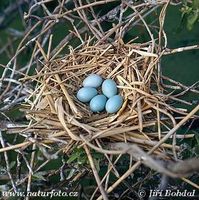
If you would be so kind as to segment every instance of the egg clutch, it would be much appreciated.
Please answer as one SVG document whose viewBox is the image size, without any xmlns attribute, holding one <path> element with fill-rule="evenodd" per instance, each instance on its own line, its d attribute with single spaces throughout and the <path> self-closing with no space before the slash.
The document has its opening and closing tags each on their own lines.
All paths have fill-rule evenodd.
<svg viewBox="0 0 199 200">
<path fill-rule="evenodd" d="M 119 94 L 118 96 L 118 91 L 116 83 L 114 80 L 110 79 L 103 80 L 102 77 L 96 74 L 91 74 L 86 78 L 85 78 L 83 82 L 83 86 L 77 93 L 77 99 L 82 102 L 85 103 L 89 103 L 90 108 L 92 112 L 101 112 L 105 110 L 109 113 L 116 113 L 122 106 L 123 102 L 123 98 Z"/>
</svg>

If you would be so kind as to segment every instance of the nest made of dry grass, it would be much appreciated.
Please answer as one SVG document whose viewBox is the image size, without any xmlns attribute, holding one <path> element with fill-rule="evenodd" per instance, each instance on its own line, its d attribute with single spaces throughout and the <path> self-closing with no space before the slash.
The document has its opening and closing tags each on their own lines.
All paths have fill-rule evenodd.
<svg viewBox="0 0 199 200">
<path fill-rule="evenodd" d="M 123 41 L 119 40 L 113 43 L 103 44 L 96 44 L 88 40 L 84 45 L 77 49 L 69 48 L 70 53 L 64 57 L 45 63 L 41 71 L 36 75 L 32 77 L 36 82 L 36 86 L 35 90 L 31 95 L 28 102 L 30 108 L 27 112 L 27 117 L 32 120 L 32 125 L 39 136 L 49 143 L 63 141 L 67 142 L 72 141 L 72 145 L 76 142 L 81 145 L 86 143 L 97 151 L 104 152 L 103 148 L 96 144 L 99 138 L 104 143 L 122 142 L 135 143 L 145 149 L 149 149 L 156 144 L 161 137 L 161 127 L 166 125 L 168 121 L 169 126 L 175 125 L 175 121 L 169 113 L 168 105 L 166 103 L 166 99 L 161 96 L 156 90 L 160 87 L 158 80 L 157 68 L 156 64 L 159 58 L 157 54 L 148 52 L 151 48 L 150 43 L 142 44 L 138 44 L 130 42 L 125 44 Z M 82 82 L 90 73 L 96 73 L 100 75 L 104 78 L 110 78 L 116 80 L 119 90 L 119 92 L 125 100 L 121 109 L 115 114 L 110 115 L 104 112 L 95 114 L 91 112 L 88 106 L 78 101 L 76 97 L 77 90 L 82 86 Z M 155 152 L 159 154 L 161 147 L 175 150 L 179 147 L 163 143 Z M 161 115 L 166 117 L 164 122 L 160 122 Z"/>
<path fill-rule="evenodd" d="M 5 99 L 13 99 L 12 103 L 5 104 L 4 110 L 14 106 L 26 98 L 24 108 L 29 124 L 10 126 L 6 125 L 7 132 L 19 134 L 25 138 L 25 142 L 6 146 L 0 130 L 0 136 L 2 147 L 0 151 L 4 153 L 8 174 L 14 189 L 16 188 L 10 172 L 10 166 L 6 152 L 10 150 L 17 150 L 19 154 L 23 156 L 23 150 L 32 145 L 32 151 L 29 163 L 24 157 L 29 173 L 21 182 L 27 181 L 27 191 L 31 191 L 32 175 L 41 169 L 52 159 L 56 159 L 61 150 L 71 158 L 75 148 L 82 147 L 88 159 L 87 166 L 91 168 L 97 184 L 96 189 L 90 198 L 95 199 L 96 192 L 99 188 L 101 195 L 97 200 L 108 199 L 107 194 L 111 192 L 130 175 L 143 163 L 158 172 L 173 177 L 179 177 L 184 181 L 198 189 L 199 186 L 184 177 L 197 170 L 198 160 L 185 162 L 177 162 L 177 167 L 172 164 L 171 160 L 178 160 L 177 152 L 181 149 L 176 144 L 178 138 L 193 138 L 194 134 L 181 135 L 175 133 L 182 125 L 195 115 L 199 108 L 199 104 L 189 113 L 183 109 L 172 107 L 170 100 L 188 105 L 193 105 L 180 97 L 189 91 L 199 93 L 194 85 L 189 87 L 161 75 L 161 57 L 167 55 L 192 49 L 197 49 L 198 45 L 191 46 L 174 49 L 168 49 L 166 32 L 163 30 L 167 7 L 171 1 L 163 1 L 139 3 L 132 1 L 120 1 L 120 5 L 111 7 L 109 11 L 101 16 L 93 8 L 100 5 L 114 2 L 113 0 L 85 2 L 80 1 L 73 1 L 75 8 L 67 8 L 63 6 L 70 1 L 59 1 L 57 8 L 50 14 L 45 5 L 46 1 L 39 2 L 32 5 L 28 13 L 24 18 L 30 20 L 32 17 L 39 21 L 27 30 L 14 55 L 6 66 L 1 79 L 7 84 L 1 95 Z M 109 78 L 114 79 L 117 83 L 120 93 L 125 100 L 121 109 L 115 114 L 110 115 L 104 112 L 95 114 L 91 112 L 88 106 L 78 101 L 76 97 L 77 90 L 82 86 L 82 81 L 91 73 L 100 74 L 104 79 Z M 142 44 L 134 43 L 135 39 L 125 44 L 122 40 L 139 22 L 140 27 L 144 26 L 150 37 L 150 41 Z M 58 23 L 62 26 L 65 20 L 74 28 L 53 47 L 52 43 L 56 34 L 55 30 Z M 108 165 L 106 174 L 101 178 L 95 166 L 93 151 L 101 152 L 104 158 L 103 163 Z M 18 72 L 16 66 L 19 55 L 23 56 L 24 50 L 28 49 L 31 44 L 35 44 L 30 58 Z M 144 19 L 161 6 L 162 8 L 160 13 L 158 27 L 148 24 Z M 127 170 L 120 176 L 117 165 L 122 154 L 129 154 L 129 165 Z M 34 150 L 38 148 L 47 160 L 36 169 L 37 164 Z M 33 11 L 40 7 L 44 10 L 43 17 L 38 16 Z M 108 21 L 113 21 L 111 28 L 106 31 L 102 24 Z M 80 46 L 74 49 L 69 44 L 75 45 L 73 39 L 81 42 Z M 112 172 L 117 178 L 113 185 L 109 178 Z M 180 114 L 180 122 L 177 124 L 173 112 Z M 62 50 L 67 47 L 69 51 L 65 57 L 61 55 Z M 75 181 L 83 176 L 81 172 L 72 179 Z M 172 85 L 164 85 L 163 79 L 169 81 Z M 175 90 L 182 91 L 176 95 L 171 95 Z M 172 89 L 171 93 L 164 91 L 166 87 Z M 35 75 L 30 75 L 33 68 Z M 63 165 L 61 171 L 67 162 L 63 161 Z M 118 154 L 116 160 L 113 154 Z M 11 76 L 7 71 L 12 70 Z M 78 18 L 78 23 L 73 20 Z M 158 32 L 158 38 L 154 35 Z M 11 89 L 14 84 L 15 90 Z M 63 57 L 57 59 L 58 55 Z M 30 83 L 34 83 L 32 88 Z"/>
</svg>

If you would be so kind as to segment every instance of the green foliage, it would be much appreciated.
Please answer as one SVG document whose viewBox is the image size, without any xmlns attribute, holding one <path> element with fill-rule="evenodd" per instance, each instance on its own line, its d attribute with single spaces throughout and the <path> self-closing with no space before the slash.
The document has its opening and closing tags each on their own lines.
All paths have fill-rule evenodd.
<svg viewBox="0 0 199 200">
<path fill-rule="evenodd" d="M 193 26 L 197 23 L 199 22 L 199 1 L 197 0 L 193 0 L 192 3 L 190 3 L 186 0 L 184 0 L 183 3 L 183 7 L 181 8 L 182 16 L 182 20 L 185 21 L 187 29 L 190 30 L 192 30 Z"/>
<path fill-rule="evenodd" d="M 88 164 L 88 159 L 86 153 L 83 148 L 75 148 L 71 154 L 68 160 L 67 161 L 68 164 L 74 163 L 72 164 L 76 163 L 80 166 L 84 166 Z M 103 158 L 103 155 L 93 150 L 92 149 L 91 154 L 93 158 L 93 160 L 98 171 L 100 170 L 100 162 Z"/>
<path fill-rule="evenodd" d="M 15 167 L 16 165 L 16 161 L 11 161 L 10 166 L 9 165 L 10 169 L 11 169 Z"/>
<path fill-rule="evenodd" d="M 47 173 L 43 172 L 36 172 L 38 173 L 34 173 L 32 177 L 33 177 L 33 180 L 41 180 L 46 181 L 46 178 L 45 180 L 44 175 Z"/>
<path fill-rule="evenodd" d="M 67 161 L 68 165 L 69 164 L 73 162 L 77 162 L 79 165 L 83 165 L 87 163 L 87 157 L 85 151 L 81 148 L 75 148 L 74 150 Z"/>
</svg>

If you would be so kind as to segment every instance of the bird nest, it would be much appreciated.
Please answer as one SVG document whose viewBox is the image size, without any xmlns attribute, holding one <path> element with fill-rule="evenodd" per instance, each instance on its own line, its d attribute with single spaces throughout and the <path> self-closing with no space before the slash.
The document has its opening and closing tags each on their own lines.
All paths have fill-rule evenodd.
<svg viewBox="0 0 199 200">
<path fill-rule="evenodd" d="M 74 1 L 75 9 L 64 11 L 58 16 L 56 8 L 54 15 L 49 15 L 35 25 L 36 27 L 43 23 L 43 30 L 38 29 L 38 35 L 27 41 L 29 37 L 24 37 L 25 44 L 16 53 L 16 57 L 31 43 L 36 42 L 30 60 L 24 68 L 28 70 L 24 73 L 20 72 L 23 77 L 19 81 L 12 81 L 18 84 L 28 86 L 25 91 L 30 93 L 22 107 L 29 121 L 28 125 L 16 127 L 9 132 L 19 133 L 25 137 L 25 142 L 0 149 L 1 152 L 28 146 L 38 147 L 49 161 L 54 157 L 41 148 L 53 149 L 56 155 L 62 151 L 69 156 L 69 160 L 75 150 L 82 147 L 90 167 L 91 168 L 101 194 L 97 200 L 103 199 L 107 200 L 107 194 L 111 192 L 143 163 L 153 169 L 172 177 L 183 177 L 184 180 L 198 189 L 197 185 L 184 178 L 185 172 L 181 171 L 181 162 L 178 168 L 163 166 L 160 160 L 177 160 L 177 154 L 180 148 L 176 143 L 176 138 L 192 138 L 194 134 L 182 135 L 176 135 L 176 131 L 198 111 L 199 105 L 189 113 L 185 110 L 171 106 L 170 100 L 187 104 L 181 97 L 185 92 L 196 90 L 182 85 L 175 81 L 169 80 L 173 85 L 172 92 L 176 89 L 185 90 L 175 96 L 163 87 L 160 65 L 162 56 L 182 51 L 184 49 L 167 49 L 167 37 L 163 29 L 166 9 L 170 1 L 157 1 L 158 5 L 165 4 L 160 14 L 159 38 L 155 39 L 148 26 L 142 16 L 151 14 L 151 7 L 146 3 L 146 14 L 144 3 L 135 7 L 133 1 L 124 1 L 104 15 L 97 19 L 92 8 L 98 5 L 110 3 L 114 0 L 104 1 L 95 1 L 89 4 L 83 5 Z M 88 105 L 80 102 L 76 97 L 77 92 L 82 86 L 83 80 L 91 73 L 98 74 L 105 79 L 113 79 L 117 84 L 119 93 L 124 99 L 123 105 L 117 113 L 109 114 L 105 112 L 95 113 L 91 112 Z M 62 23 L 61 19 L 68 20 L 74 28 L 51 52 L 53 34 L 49 36 L 50 31 L 55 31 L 54 26 L 58 23 Z M 151 40 L 144 43 L 135 43 L 136 39 L 128 42 L 123 41 L 124 36 L 140 21 L 144 24 Z M 98 174 L 93 155 L 98 151 L 108 163 L 107 171 L 103 178 Z M 130 154 L 128 169 L 120 176 L 117 170 L 117 162 L 123 154 Z M 104 31 L 100 24 L 107 20 L 116 20 L 119 12 L 118 24 L 114 22 L 109 30 Z M 33 172 L 34 151 L 31 157 L 31 167 L 29 167 L 29 189 Z M 81 45 L 75 48 L 69 45 L 69 41 L 74 38 L 81 42 Z M 79 16 L 80 25 L 74 23 L 70 18 L 73 12 Z M 117 179 L 111 186 L 109 180 L 109 176 L 112 171 Z M 90 18 L 84 13 L 88 11 L 93 14 L 93 20 L 88 23 Z M 8 70 L 12 62 L 16 63 L 15 56 L 4 69 Z M 62 50 L 67 48 L 68 53 L 60 58 Z M 180 121 L 177 125 L 174 113 L 177 113 Z M 32 75 L 30 66 L 35 67 L 36 62 L 36 69 Z M 59 2 L 59 9 L 63 8 L 63 3 Z M 48 51 L 45 53 L 47 39 L 48 43 Z M 31 12 L 27 14 L 26 18 L 32 17 Z M 3 94 L 10 88 L 9 83 Z M 113 155 L 118 155 L 117 159 L 113 159 Z M 29 82 L 33 83 L 32 91 Z M 132 159 L 137 162 L 133 164 Z M 189 161 L 188 166 L 192 166 Z M 15 92 L 11 91 L 9 95 Z M 96 190 L 92 197 L 94 198 Z"/>
<path fill-rule="evenodd" d="M 45 63 L 43 68 L 35 77 L 36 85 L 35 90 L 31 95 L 28 102 L 31 108 L 27 112 L 27 117 L 32 120 L 32 124 L 36 124 L 36 127 L 40 126 L 38 133 L 39 136 L 49 142 L 56 142 L 60 140 L 78 142 L 79 145 L 86 144 L 98 151 L 103 152 L 104 147 L 108 151 L 109 146 L 107 143 L 120 142 L 136 143 L 143 148 L 148 149 L 158 142 L 158 135 L 152 133 L 166 124 L 160 122 L 160 116 L 164 115 L 167 120 L 172 120 L 166 103 L 166 99 L 161 97 L 155 90 L 159 88 L 157 69 L 158 56 L 154 53 L 147 53 L 150 48 L 149 44 L 135 44 L 131 42 L 125 44 L 120 40 L 107 44 L 91 44 L 91 41 L 87 41 L 82 47 L 77 49 L 69 48 L 70 53 L 64 57 Z M 84 79 L 91 73 L 95 73 L 100 75 L 104 78 L 109 78 L 116 81 L 120 95 L 125 99 L 122 107 L 116 114 L 108 114 L 104 112 L 98 113 L 91 112 L 87 105 L 80 102 L 76 97 L 77 92 L 81 86 Z M 160 148 L 164 147 L 171 149 L 172 145 L 163 143 Z M 100 140 L 103 146 L 99 147 L 98 140 Z M 102 143 L 106 142 L 106 148 Z"/>
</svg>

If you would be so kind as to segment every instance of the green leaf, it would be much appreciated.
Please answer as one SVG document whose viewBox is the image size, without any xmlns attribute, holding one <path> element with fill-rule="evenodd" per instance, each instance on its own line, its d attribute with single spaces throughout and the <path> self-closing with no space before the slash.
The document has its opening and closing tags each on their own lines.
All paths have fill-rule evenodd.
<svg viewBox="0 0 199 200">
<path fill-rule="evenodd" d="M 70 170 L 68 176 L 67 175 L 66 180 L 68 180 L 73 177 L 73 176 L 76 172 L 76 168 L 75 170 L 74 168 Z"/>
<path fill-rule="evenodd" d="M 44 173 L 42 172 L 38 172 L 34 174 L 33 173 L 33 178 L 37 180 L 42 180 L 46 181 L 46 180 L 43 176 Z"/>
<path fill-rule="evenodd" d="M 86 157 L 85 151 L 81 148 L 80 149 L 76 148 L 76 150 L 75 148 L 73 152 L 67 161 L 68 164 L 76 160 L 77 160 L 77 161 L 80 165 L 82 161 L 83 162 L 84 157 Z"/>
<path fill-rule="evenodd" d="M 16 162 L 17 161 L 12 161 L 9 166 L 11 170 L 14 166 L 15 166 Z"/>
<path fill-rule="evenodd" d="M 199 0 L 193 0 L 192 5 L 193 9 L 199 9 Z"/>
<path fill-rule="evenodd" d="M 198 10 L 194 12 L 192 12 L 192 13 L 188 15 L 187 20 L 187 28 L 188 30 L 192 30 L 192 29 L 194 25 L 197 21 L 199 16 Z"/>
<path fill-rule="evenodd" d="M 187 5 L 187 0 L 182 0 L 183 5 Z"/>
<path fill-rule="evenodd" d="M 100 160 L 96 159 L 93 159 L 96 169 L 99 173 L 100 170 Z"/>
<path fill-rule="evenodd" d="M 67 161 L 68 164 L 71 163 L 77 159 L 78 159 L 79 155 L 78 153 L 75 153 L 71 155 Z"/>
<path fill-rule="evenodd" d="M 81 165 L 86 163 L 87 161 L 87 157 L 85 155 L 78 158 L 78 164 L 80 164 Z"/>
</svg>

